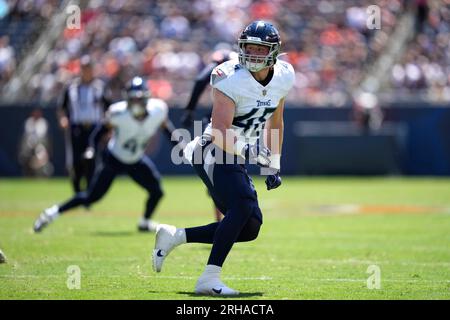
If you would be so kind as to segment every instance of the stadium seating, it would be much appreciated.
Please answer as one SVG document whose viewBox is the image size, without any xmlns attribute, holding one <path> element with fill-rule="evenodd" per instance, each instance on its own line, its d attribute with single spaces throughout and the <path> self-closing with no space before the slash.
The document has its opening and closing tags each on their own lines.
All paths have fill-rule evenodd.
<svg viewBox="0 0 450 320">
<path fill-rule="evenodd" d="M 401 16 L 408 10 L 416 10 L 415 6 L 400 0 L 300 1 L 288 0 L 266 1 L 229 1 L 225 3 L 209 0 L 184 1 L 132 0 L 124 2 L 101 0 L 89 0 L 82 11 L 82 25 L 80 30 L 65 29 L 36 74 L 30 75 L 27 97 L 31 100 L 39 100 L 45 103 L 52 103 L 57 99 L 64 84 L 78 73 L 80 55 L 90 53 L 97 63 L 96 71 L 98 75 L 118 88 L 133 75 L 137 73 L 150 77 L 154 95 L 168 100 L 171 105 L 183 106 L 186 102 L 196 74 L 208 61 L 210 53 L 218 46 L 235 45 L 236 37 L 247 22 L 258 18 L 273 21 L 281 31 L 283 40 L 283 49 L 287 54 L 284 58 L 293 64 L 297 73 L 296 87 L 288 97 L 288 101 L 300 105 L 325 106 L 348 106 L 351 102 L 353 90 L 357 89 L 368 71 L 368 67 L 381 55 Z M 449 79 L 445 79 L 446 51 L 448 47 L 449 11 L 440 1 L 435 1 L 424 21 L 417 30 L 416 39 L 407 49 L 402 60 L 393 68 L 389 93 L 401 96 L 405 90 L 423 93 L 426 88 L 425 97 L 441 100 L 450 100 Z M 7 17 L 0 21 L 0 30 L 20 30 L 8 33 L 18 64 L 23 57 L 23 45 L 31 34 L 26 30 L 39 30 L 35 25 L 43 13 L 31 11 L 24 15 L 30 18 L 13 21 Z M 367 16 L 366 8 L 374 4 L 381 8 L 381 30 L 368 30 L 366 26 Z M 55 12 L 61 1 L 44 1 Z M 200 102 L 205 105 L 209 104 L 210 95 L 205 95 Z M 120 94 L 116 91 L 115 98 L 120 98 Z M 3 84 L 7 79 L 2 75 Z M 415 62 L 408 64 L 412 58 Z"/>
<path fill-rule="evenodd" d="M 416 35 L 414 39 L 405 51 L 401 60 L 393 68 L 391 74 L 391 89 L 397 100 L 414 97 L 415 101 L 420 100 L 431 101 L 437 103 L 448 103 L 450 100 L 450 79 L 448 75 L 450 74 L 450 56 L 449 52 L 450 48 L 450 11 L 449 4 L 445 5 L 443 1 L 428 1 L 428 5 L 424 3 L 422 8 L 419 8 L 417 12 Z"/>
</svg>

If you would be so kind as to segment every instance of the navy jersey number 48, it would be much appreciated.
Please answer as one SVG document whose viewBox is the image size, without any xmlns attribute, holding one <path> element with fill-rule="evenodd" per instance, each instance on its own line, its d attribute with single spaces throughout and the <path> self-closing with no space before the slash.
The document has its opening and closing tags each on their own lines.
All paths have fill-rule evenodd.
<svg viewBox="0 0 450 320">
<path fill-rule="evenodd" d="M 276 107 L 272 108 L 254 108 L 248 113 L 241 116 L 235 117 L 233 120 L 233 125 L 243 129 L 245 134 L 251 129 L 255 130 L 257 135 L 259 133 L 259 129 L 261 125 L 267 121 L 267 120 L 272 114 L 276 109 Z"/>
</svg>

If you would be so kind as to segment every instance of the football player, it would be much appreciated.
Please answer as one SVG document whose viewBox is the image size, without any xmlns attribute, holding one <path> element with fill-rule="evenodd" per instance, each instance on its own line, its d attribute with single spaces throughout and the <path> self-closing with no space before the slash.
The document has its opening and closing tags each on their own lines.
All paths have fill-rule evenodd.
<svg viewBox="0 0 450 320">
<path fill-rule="evenodd" d="M 239 51 L 239 62 L 231 60 L 216 67 L 211 74 L 210 82 L 213 88 L 213 108 L 211 121 L 201 136 L 190 142 L 184 150 L 185 157 L 189 159 L 197 173 L 209 190 L 216 205 L 225 215 L 223 221 L 201 226 L 188 228 L 178 228 L 168 225 L 158 225 L 155 244 L 152 256 L 154 271 L 160 272 L 165 259 L 176 246 L 185 243 L 211 243 L 212 249 L 206 266 L 194 289 L 197 294 L 218 295 L 237 295 L 238 291 L 228 287 L 220 280 L 222 266 L 234 243 L 254 240 L 258 235 L 262 221 L 262 214 L 258 203 L 257 194 L 251 179 L 247 173 L 243 159 L 252 163 L 256 163 L 268 171 L 266 181 L 267 191 L 281 186 L 280 169 L 281 147 L 283 137 L 283 112 L 285 98 L 294 84 L 295 74 L 292 65 L 278 59 L 281 44 L 279 32 L 272 24 L 262 21 L 255 21 L 245 28 L 238 39 Z M 261 140 L 266 141 L 265 146 L 258 142 Z M 225 158 L 233 161 L 217 161 Z M 279 134 L 272 135 L 273 130 Z"/>
<path fill-rule="evenodd" d="M 134 77 L 128 85 L 126 91 L 126 100 L 115 103 L 110 106 L 107 112 L 106 123 L 113 129 L 113 134 L 104 152 L 102 164 L 96 168 L 95 176 L 87 191 L 78 193 L 68 201 L 60 205 L 55 205 L 44 210 L 35 222 L 34 231 L 39 232 L 56 218 L 65 212 L 81 205 L 87 206 L 101 199 L 107 192 L 116 176 L 122 173 L 126 173 L 137 183 L 148 191 L 149 195 L 143 217 L 138 226 L 139 231 L 156 231 L 156 223 L 151 220 L 152 214 L 163 196 L 160 180 L 160 175 L 151 159 L 144 153 L 149 140 L 157 131 L 159 127 L 171 128 L 173 124 L 167 119 L 168 107 L 163 100 L 152 98 L 145 81 L 140 77 Z"/>
<path fill-rule="evenodd" d="M 197 77 L 193 88 L 191 94 L 190 99 L 187 105 L 184 109 L 183 115 L 181 118 L 181 122 L 184 127 L 189 128 L 193 123 L 193 116 L 199 100 L 201 96 L 209 84 L 210 76 L 214 68 L 228 60 L 237 59 L 237 53 L 232 51 L 228 49 L 218 49 L 213 52 L 211 56 L 211 62 L 201 71 Z M 215 217 L 217 222 L 221 221 L 223 215 L 217 207 L 215 207 Z M 205 124 L 209 123 L 210 116 L 203 119 L 203 121 Z"/>
</svg>

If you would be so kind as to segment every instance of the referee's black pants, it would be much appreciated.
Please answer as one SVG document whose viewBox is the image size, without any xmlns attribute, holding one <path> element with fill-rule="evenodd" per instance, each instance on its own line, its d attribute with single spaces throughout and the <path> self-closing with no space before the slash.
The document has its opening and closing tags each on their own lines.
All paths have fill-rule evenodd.
<svg viewBox="0 0 450 320">
<path fill-rule="evenodd" d="M 89 144 L 89 138 L 95 128 L 95 124 L 89 124 L 85 125 L 77 124 L 72 124 L 70 132 L 71 156 L 71 168 L 69 168 L 72 185 L 75 193 L 82 191 L 87 189 L 93 177 L 95 169 L 95 159 L 85 159 L 84 154 Z M 83 189 L 80 185 L 84 177 L 85 183 Z"/>
</svg>

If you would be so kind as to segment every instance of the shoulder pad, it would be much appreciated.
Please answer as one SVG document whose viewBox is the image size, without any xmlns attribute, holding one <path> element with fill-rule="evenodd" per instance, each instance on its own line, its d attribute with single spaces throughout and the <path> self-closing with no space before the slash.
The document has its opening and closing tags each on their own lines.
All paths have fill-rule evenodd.
<svg viewBox="0 0 450 320">
<path fill-rule="evenodd" d="M 121 113 L 125 111 L 126 111 L 127 107 L 127 102 L 125 101 L 120 101 L 110 105 L 109 109 L 108 107 L 108 112 L 112 115 Z"/>
<path fill-rule="evenodd" d="M 238 61 L 231 60 L 223 63 L 214 68 L 211 74 L 211 85 L 214 85 L 223 80 L 231 76 L 237 70 L 241 68 L 237 62 Z"/>
</svg>

